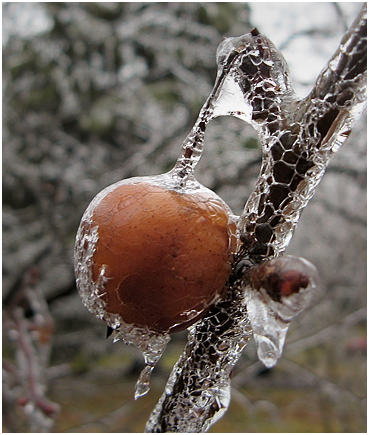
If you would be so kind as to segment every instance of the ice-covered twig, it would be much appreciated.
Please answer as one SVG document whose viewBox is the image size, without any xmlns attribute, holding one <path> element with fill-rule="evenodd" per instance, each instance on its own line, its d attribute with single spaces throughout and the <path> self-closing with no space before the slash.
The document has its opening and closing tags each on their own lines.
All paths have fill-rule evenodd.
<svg viewBox="0 0 369 435">
<path fill-rule="evenodd" d="M 338 49 L 319 76 L 311 93 L 304 100 L 297 99 L 290 84 L 287 64 L 279 52 L 267 38 L 254 29 L 251 33 L 238 38 L 227 38 L 218 49 L 217 58 L 219 71 L 215 88 L 200 114 L 198 121 L 183 145 L 183 159 L 177 164 L 178 174 L 184 178 L 194 167 L 201 156 L 203 135 L 208 121 L 218 115 L 234 115 L 250 123 L 258 130 L 263 150 L 263 162 L 256 186 L 247 203 L 239 221 L 240 246 L 235 260 L 227 297 L 212 308 L 204 318 L 190 328 L 188 342 L 183 354 L 173 369 L 166 387 L 146 426 L 147 432 L 204 432 L 225 413 L 230 399 L 229 377 L 251 334 L 249 312 L 257 340 L 259 357 L 268 365 L 273 365 L 281 353 L 285 332 L 281 326 L 267 324 L 270 318 L 287 325 L 293 317 L 306 306 L 316 286 L 315 269 L 304 260 L 281 256 L 289 244 L 302 210 L 308 203 L 323 175 L 331 155 L 338 150 L 349 134 L 353 124 L 365 107 L 366 95 L 366 5 L 343 38 Z"/>
</svg>

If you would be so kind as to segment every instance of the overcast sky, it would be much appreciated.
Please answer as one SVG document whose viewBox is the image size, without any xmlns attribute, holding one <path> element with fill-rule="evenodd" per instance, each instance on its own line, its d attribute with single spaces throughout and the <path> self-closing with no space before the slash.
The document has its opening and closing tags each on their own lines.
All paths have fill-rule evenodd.
<svg viewBox="0 0 369 435">
<path fill-rule="evenodd" d="M 343 14 L 340 18 L 340 12 L 333 2 L 249 2 L 252 13 L 250 21 L 280 49 L 286 59 L 291 71 L 291 75 L 295 91 L 301 96 L 306 95 L 311 89 L 311 85 L 316 79 L 319 73 L 338 47 L 339 42 L 345 31 L 345 25 L 350 26 L 362 6 L 363 2 L 338 2 L 339 8 Z"/>
</svg>

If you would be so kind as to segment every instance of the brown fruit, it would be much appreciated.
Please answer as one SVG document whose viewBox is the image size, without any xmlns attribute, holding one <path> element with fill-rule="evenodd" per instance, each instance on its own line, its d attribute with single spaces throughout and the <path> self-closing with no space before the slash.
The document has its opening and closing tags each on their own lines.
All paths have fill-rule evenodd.
<svg viewBox="0 0 369 435">
<path fill-rule="evenodd" d="M 114 185 L 92 202 L 82 220 L 76 250 L 86 248 L 85 241 L 91 239 L 92 231 L 98 231 L 90 259 L 86 263 L 93 291 L 89 291 L 88 298 L 96 298 L 96 301 L 86 301 L 85 287 L 80 285 L 81 295 L 89 309 L 113 327 L 117 328 L 117 318 L 126 323 L 146 327 L 151 331 L 160 332 L 176 331 L 184 329 L 201 317 L 208 308 L 224 295 L 226 282 L 231 272 L 230 257 L 235 245 L 235 225 L 230 218 L 230 211 L 223 201 L 213 192 L 203 187 L 182 193 L 145 181 L 141 178 L 128 180 Z M 103 307 L 103 313 L 96 306 Z M 76 267 L 77 281 L 79 272 Z"/>
</svg>

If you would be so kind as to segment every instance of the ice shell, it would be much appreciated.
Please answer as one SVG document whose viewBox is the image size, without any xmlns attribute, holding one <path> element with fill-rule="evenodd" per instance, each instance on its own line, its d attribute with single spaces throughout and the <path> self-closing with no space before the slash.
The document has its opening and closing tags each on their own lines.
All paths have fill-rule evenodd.
<svg viewBox="0 0 369 435">
<path fill-rule="evenodd" d="M 120 182 L 106 189 L 93 200 L 82 219 L 76 240 L 75 263 L 77 286 L 83 301 L 90 311 L 114 329 L 122 322 L 144 326 L 158 333 L 183 329 L 196 320 L 207 308 L 218 300 L 224 292 L 226 282 L 231 271 L 231 255 L 236 247 L 235 233 L 236 227 L 228 207 L 215 193 L 194 182 L 179 192 L 174 189 L 175 183 L 169 189 L 171 177 L 167 176 L 134 178 Z"/>
</svg>

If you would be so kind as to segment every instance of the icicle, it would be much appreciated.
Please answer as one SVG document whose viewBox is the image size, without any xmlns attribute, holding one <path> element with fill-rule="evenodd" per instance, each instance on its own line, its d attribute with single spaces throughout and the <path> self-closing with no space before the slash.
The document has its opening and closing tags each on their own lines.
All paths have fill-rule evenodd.
<svg viewBox="0 0 369 435">
<path fill-rule="evenodd" d="M 144 356 L 145 366 L 141 372 L 137 381 L 135 388 L 134 396 L 135 400 L 144 395 L 150 390 L 150 380 L 151 374 L 162 355 L 171 337 L 170 334 L 161 333 L 163 334 L 154 333 L 145 328 L 139 327 L 135 325 L 126 325 L 122 323 L 118 330 L 113 331 L 112 335 L 114 342 L 121 340 L 129 344 L 133 344 L 141 350 Z"/>
</svg>

